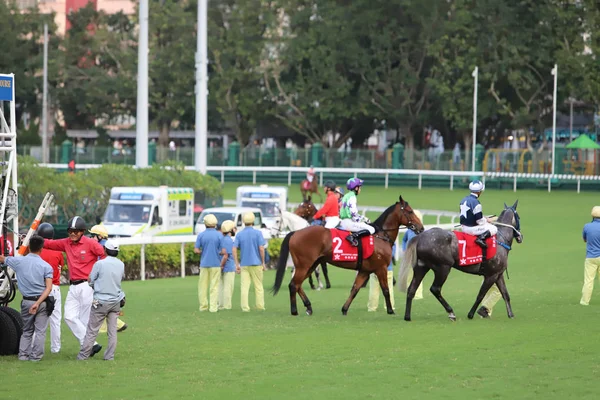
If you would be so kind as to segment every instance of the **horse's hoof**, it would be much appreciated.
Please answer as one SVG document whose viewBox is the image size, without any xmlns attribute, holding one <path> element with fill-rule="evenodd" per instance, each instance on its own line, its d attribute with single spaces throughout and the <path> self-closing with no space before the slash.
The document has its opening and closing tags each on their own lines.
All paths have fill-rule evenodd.
<svg viewBox="0 0 600 400">
<path fill-rule="evenodd" d="M 390 315 L 395 315 L 395 314 L 394 310 L 390 310 L 392 311 L 387 311 L 387 314 Z"/>
<path fill-rule="evenodd" d="M 296 311 L 292 311 L 291 314 L 293 316 L 298 316 L 298 312 Z"/>
<path fill-rule="evenodd" d="M 410 322 L 411 320 L 412 319 L 408 316 L 405 316 L 404 319 L 405 321 Z"/>
<path fill-rule="evenodd" d="M 312 310 L 306 310 L 306 314 L 309 316 L 311 316 L 313 314 Z"/>
<path fill-rule="evenodd" d="M 510 318 L 508 319 L 514 319 L 515 318 L 514 314 L 512 315 L 507 316 Z"/>
<path fill-rule="evenodd" d="M 449 316 L 449 318 L 452 322 L 456 322 L 456 317 L 454 313 L 449 313 L 448 318 Z"/>
<path fill-rule="evenodd" d="M 468 319 L 473 319 L 474 315 L 474 313 L 470 312 L 468 315 Z"/>
<path fill-rule="evenodd" d="M 347 310 L 342 309 L 342 313 L 345 317 L 347 314 Z"/>
<path fill-rule="evenodd" d="M 329 285 L 328 283 L 326 286 L 326 289 L 330 289 L 331 287 L 330 283 Z"/>
</svg>

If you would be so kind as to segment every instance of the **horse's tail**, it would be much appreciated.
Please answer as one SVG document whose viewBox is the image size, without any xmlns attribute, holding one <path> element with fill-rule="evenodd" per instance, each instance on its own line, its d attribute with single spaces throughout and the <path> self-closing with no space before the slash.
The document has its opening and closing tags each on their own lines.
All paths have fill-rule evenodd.
<svg viewBox="0 0 600 400">
<path fill-rule="evenodd" d="M 398 274 L 398 282 L 397 282 L 399 291 L 406 293 L 408 288 L 408 278 L 409 272 L 413 269 L 417 262 L 417 243 L 420 236 L 416 236 L 410 241 L 404 254 Z"/>
<path fill-rule="evenodd" d="M 280 288 L 285 274 L 286 266 L 289 254 L 289 242 L 292 236 L 296 232 L 292 231 L 293 232 L 288 233 L 284 239 L 281 246 L 279 260 L 277 266 L 276 277 L 274 285 L 271 291 L 272 291 L 273 295 L 277 294 Z"/>
</svg>

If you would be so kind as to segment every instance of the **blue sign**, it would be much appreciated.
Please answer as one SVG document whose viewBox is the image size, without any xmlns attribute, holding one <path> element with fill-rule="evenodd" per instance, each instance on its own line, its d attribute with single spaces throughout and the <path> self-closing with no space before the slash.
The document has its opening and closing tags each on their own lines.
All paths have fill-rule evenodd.
<svg viewBox="0 0 600 400">
<path fill-rule="evenodd" d="M 140 193 L 122 193 L 120 196 L 120 200 L 142 200 L 142 196 L 144 196 Z"/>
<path fill-rule="evenodd" d="M 13 84 L 14 82 L 12 77 L 2 76 L 0 76 L 0 101 L 13 101 Z"/>
<path fill-rule="evenodd" d="M 255 192 L 251 192 L 249 193 L 245 193 L 244 197 L 257 198 L 277 198 L 280 196 L 279 195 L 275 193 Z"/>
</svg>

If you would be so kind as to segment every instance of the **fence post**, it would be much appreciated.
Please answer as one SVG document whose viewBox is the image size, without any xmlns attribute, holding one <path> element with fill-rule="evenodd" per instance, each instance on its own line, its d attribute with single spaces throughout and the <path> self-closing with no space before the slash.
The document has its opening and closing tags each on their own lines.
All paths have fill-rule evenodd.
<svg viewBox="0 0 600 400">
<path fill-rule="evenodd" d="M 513 187 L 513 191 L 516 192 L 517 190 L 517 175 L 515 174 L 514 178 Z"/>
<path fill-rule="evenodd" d="M 253 184 L 256 184 L 256 170 L 253 170 Z"/>
<path fill-rule="evenodd" d="M 289 170 L 288 173 L 288 186 L 291 186 L 291 170 Z"/>
<path fill-rule="evenodd" d="M 577 193 L 580 193 L 580 187 L 581 179 L 579 176 L 577 179 Z"/>
<path fill-rule="evenodd" d="M 385 176 L 385 188 L 388 189 L 388 185 L 389 175 L 386 171 Z"/>
<path fill-rule="evenodd" d="M 185 244 L 183 241 L 181 244 L 181 253 L 180 251 L 181 259 L 181 277 L 184 278 L 185 278 Z"/>
<path fill-rule="evenodd" d="M 451 175 L 450 178 L 450 190 L 453 191 L 453 181 L 454 175 Z"/>
<path fill-rule="evenodd" d="M 141 280 L 144 281 L 145 279 L 145 245 L 143 244 L 141 245 L 140 264 L 140 270 Z"/>
<path fill-rule="evenodd" d="M 422 186 L 422 176 L 420 173 L 418 176 L 418 189 L 421 190 Z"/>
<path fill-rule="evenodd" d="M 224 184 L 225 182 L 224 178 L 225 176 L 225 171 L 223 170 L 221 170 L 221 183 Z"/>
</svg>

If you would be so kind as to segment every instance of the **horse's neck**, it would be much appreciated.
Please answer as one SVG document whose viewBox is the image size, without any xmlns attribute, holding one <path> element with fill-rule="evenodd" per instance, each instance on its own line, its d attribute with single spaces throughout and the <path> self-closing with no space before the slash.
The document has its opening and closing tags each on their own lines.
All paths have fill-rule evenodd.
<svg viewBox="0 0 600 400">
<path fill-rule="evenodd" d="M 398 235 L 399 227 L 400 229 L 400 224 L 395 215 L 391 214 L 390 214 L 383 223 L 382 225 L 382 229 L 386 232 L 392 242 L 392 243 L 396 241 Z"/>
<path fill-rule="evenodd" d="M 295 214 L 285 211 L 282 212 L 282 217 L 288 227 L 292 230 L 296 230 L 301 229 L 308 226 L 308 222 L 301 217 Z"/>
</svg>

